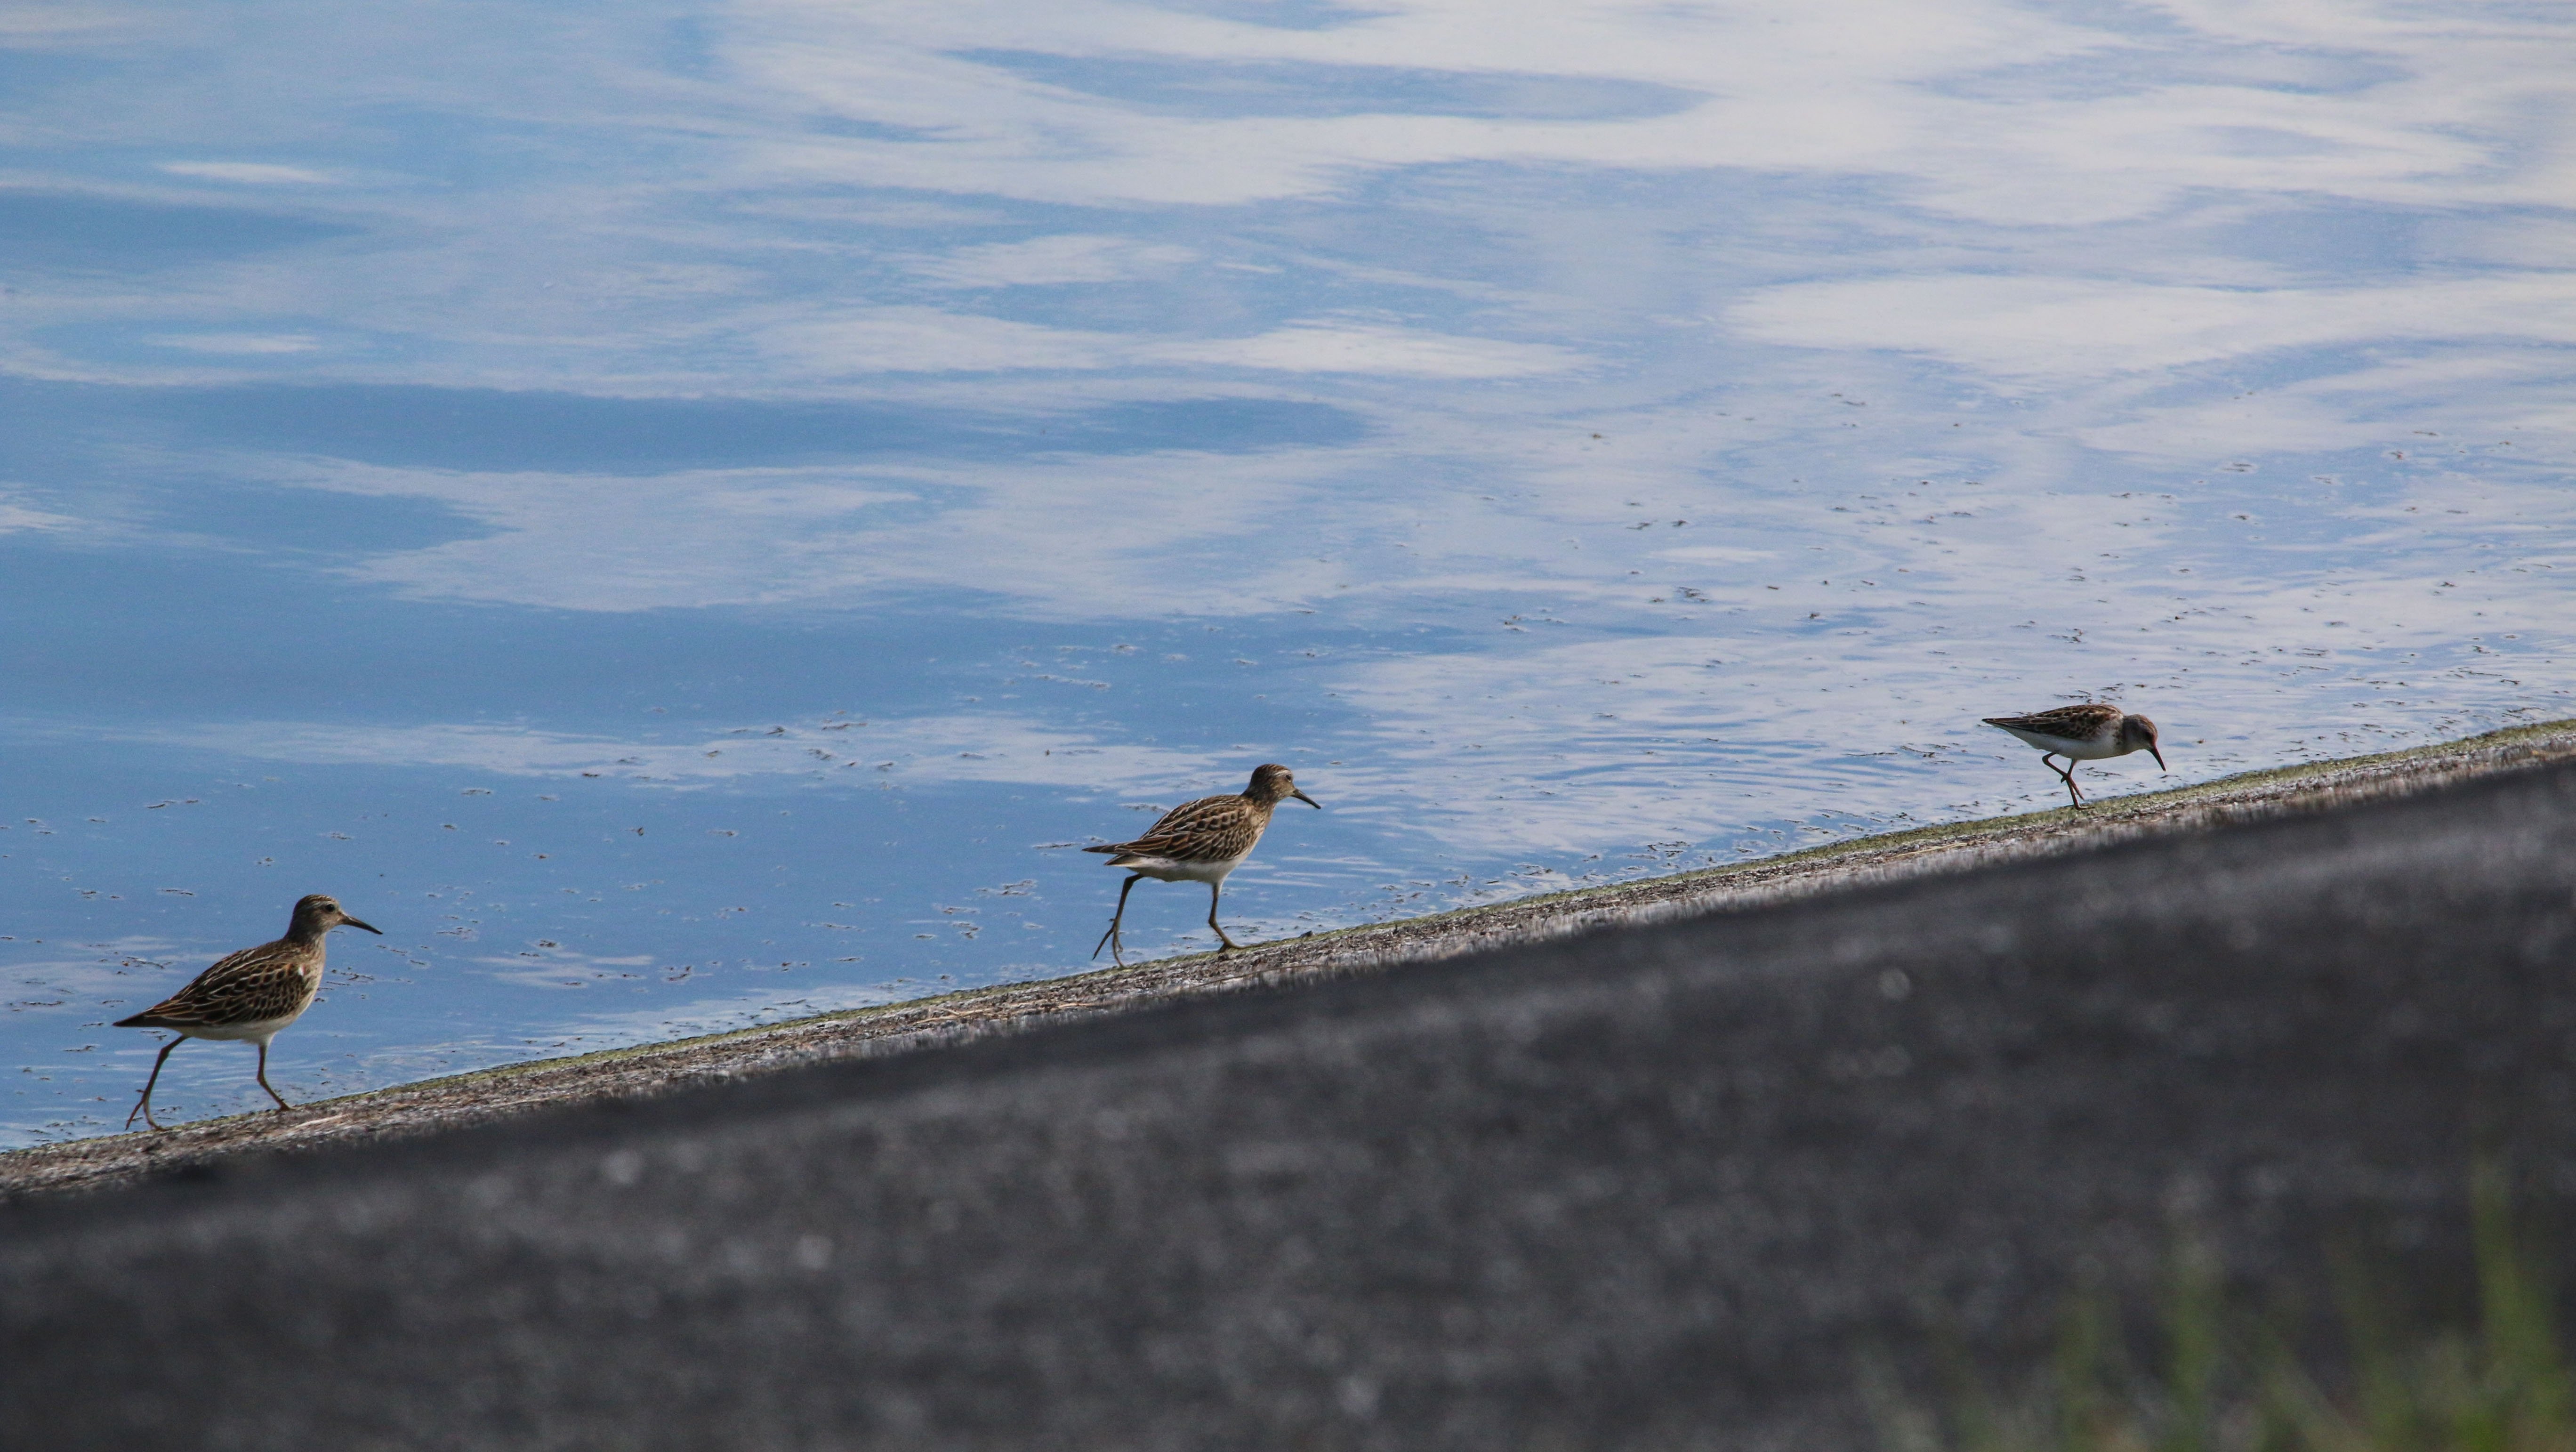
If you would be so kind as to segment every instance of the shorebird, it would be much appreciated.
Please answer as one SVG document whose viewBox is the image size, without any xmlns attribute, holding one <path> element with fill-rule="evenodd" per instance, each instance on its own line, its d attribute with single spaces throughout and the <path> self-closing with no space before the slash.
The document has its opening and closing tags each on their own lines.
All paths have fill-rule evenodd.
<svg viewBox="0 0 2576 1452">
<path fill-rule="evenodd" d="M 316 894 L 303 897 L 295 907 L 287 933 L 282 939 L 236 952 L 217 961 L 177 993 L 145 1011 L 116 1022 L 114 1026 L 169 1029 L 176 1034 L 160 1051 L 139 1102 L 125 1124 L 129 1130 L 137 1115 L 155 1130 L 161 1129 L 150 1113 L 150 1100 L 159 1072 L 174 1048 L 187 1038 L 254 1041 L 259 1050 L 257 1080 L 282 1109 L 291 1107 L 264 1077 L 270 1039 L 297 1019 L 312 1004 L 323 979 L 326 935 L 335 926 L 346 925 L 381 935 L 381 931 L 345 912 L 332 896 Z"/>
<path fill-rule="evenodd" d="M 1320 805 L 1296 787 L 1289 767 L 1273 763 L 1256 767 L 1244 792 L 1191 800 L 1162 815 L 1144 836 L 1132 841 L 1086 847 L 1087 852 L 1112 854 L 1109 866 L 1128 869 L 1131 875 L 1123 882 L 1114 917 L 1092 956 L 1108 946 L 1117 965 L 1124 967 L 1120 930 L 1128 893 L 1140 879 L 1205 881 L 1212 889 L 1208 922 L 1221 940 L 1221 952 L 1239 949 L 1216 918 L 1223 880 L 1252 852 L 1280 802 L 1292 797 L 1320 810 Z"/>
<path fill-rule="evenodd" d="M 1985 723 L 2003 729 L 2043 753 L 2043 764 L 2061 776 L 2070 793 L 2071 805 L 2080 808 L 2084 803 L 2071 774 L 2076 761 L 2106 759 L 2143 749 L 2154 755 L 2160 767 L 2168 770 L 2160 754 L 2156 724 L 2142 715 L 2128 714 L 2109 704 L 2084 703 L 2018 716 L 1983 718 Z M 2064 770 L 2049 763 L 2050 755 L 2069 758 Z"/>
</svg>

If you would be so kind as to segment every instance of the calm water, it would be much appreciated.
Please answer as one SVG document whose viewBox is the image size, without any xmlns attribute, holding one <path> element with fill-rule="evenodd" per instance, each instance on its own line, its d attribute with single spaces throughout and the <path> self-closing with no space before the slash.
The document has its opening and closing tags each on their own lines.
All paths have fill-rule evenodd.
<svg viewBox="0 0 2576 1452">
<path fill-rule="evenodd" d="M 2134 756 L 2089 773 L 2103 794 L 2574 713 L 2576 16 L 2555 5 L 1430 4 L 1233 0 L 920 6 L 62 4 L 0 17 L 0 650 L 0 926 L 7 1144 L 116 1128 L 157 1039 L 106 1027 L 327 890 L 390 936 L 337 935 L 328 1000 L 278 1043 L 276 1081 L 302 1096 L 1085 967 L 1120 876 L 1074 850 L 1280 759 L 1329 810 L 1290 807 L 1227 899 L 1238 934 L 1272 935 L 1763 853 L 1843 834 L 2050 805 L 2055 779 L 1977 716 L 2099 696 L 2159 718 L 2175 778 Z M 160 1094 L 178 1118 L 261 1104 L 241 1045 L 190 1044 Z M 1139 951 L 1207 944 L 1198 888 L 1142 885 L 1129 921 Z"/>
</svg>

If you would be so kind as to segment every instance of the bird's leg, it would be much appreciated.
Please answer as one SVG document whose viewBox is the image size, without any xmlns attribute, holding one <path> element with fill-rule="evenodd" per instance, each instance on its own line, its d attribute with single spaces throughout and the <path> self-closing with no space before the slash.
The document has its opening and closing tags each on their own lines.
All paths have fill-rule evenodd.
<svg viewBox="0 0 2576 1452">
<path fill-rule="evenodd" d="M 172 1038 L 160 1051 L 135 1110 L 129 1114 L 124 1128 L 129 1129 L 138 1115 L 156 1132 L 162 1129 L 152 1117 L 150 1111 L 150 1098 L 162 1067 L 170 1053 L 186 1036 L 180 1035 Z"/>
<path fill-rule="evenodd" d="M 2060 776 L 2070 793 L 2071 806 L 2079 808 L 2083 805 L 2080 795 L 2072 777 L 2072 768 L 2075 763 L 2075 758 L 2068 758 L 2068 764 L 2063 770 L 2050 763 L 2054 753 L 2043 753 L 2043 764 Z"/>
<path fill-rule="evenodd" d="M 256 1076 L 260 1087 L 269 1092 L 281 1111 L 292 1107 L 268 1082 L 265 1077 L 265 1066 L 268 1050 L 268 1043 L 261 1042 L 257 1045 L 259 1056 Z"/>
<path fill-rule="evenodd" d="M 1211 905 L 1208 923 L 1216 932 L 1222 945 L 1219 952 L 1237 950 L 1242 946 L 1228 936 L 1217 918 L 1218 903 L 1221 893 L 1221 882 L 1211 882 Z"/>
<path fill-rule="evenodd" d="M 1113 960 L 1118 967 L 1123 967 L 1123 942 L 1120 937 L 1120 927 L 1128 894 L 1136 882 L 1143 879 L 1141 874 L 1133 874 L 1124 882 L 1112 922 L 1095 948 L 1092 957 L 1095 961 L 1103 946 L 1112 948 Z"/>
</svg>

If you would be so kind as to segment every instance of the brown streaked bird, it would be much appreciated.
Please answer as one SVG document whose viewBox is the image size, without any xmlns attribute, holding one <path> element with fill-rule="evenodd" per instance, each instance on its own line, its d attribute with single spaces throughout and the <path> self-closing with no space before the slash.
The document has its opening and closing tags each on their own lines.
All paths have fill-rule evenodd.
<svg viewBox="0 0 2576 1452">
<path fill-rule="evenodd" d="M 345 924 L 380 935 L 382 931 L 346 913 L 332 896 L 313 894 L 299 900 L 284 938 L 223 957 L 170 998 L 113 1026 L 168 1029 L 176 1034 L 161 1050 L 126 1129 L 138 1115 L 155 1130 L 161 1129 L 150 1113 L 150 1099 L 160 1071 L 173 1049 L 187 1038 L 253 1041 L 259 1049 L 257 1080 L 282 1109 L 291 1107 L 264 1077 L 270 1039 L 307 1011 L 323 980 L 327 932 Z"/>
<path fill-rule="evenodd" d="M 1123 882 L 1114 917 L 1092 957 L 1106 945 L 1119 966 L 1124 967 L 1120 931 L 1128 894 L 1139 879 L 1204 881 L 1212 888 L 1208 923 L 1221 940 L 1220 952 L 1241 948 L 1218 923 L 1217 910 L 1224 878 L 1247 858 L 1270 822 L 1275 806 L 1291 797 L 1319 809 L 1321 805 L 1297 788 L 1289 768 L 1272 762 L 1255 767 L 1245 792 L 1191 800 L 1162 815 L 1144 836 L 1132 841 L 1086 847 L 1085 852 L 1111 854 L 1109 866 L 1127 869 L 1131 875 Z"/>
<path fill-rule="evenodd" d="M 2019 716 L 1983 718 L 1985 723 L 2002 729 L 2043 752 L 2043 763 L 2060 776 L 2070 793 L 2071 805 L 2079 808 L 2085 804 L 2071 774 L 2076 761 L 2105 759 L 2146 749 L 2169 772 L 2159 749 L 2157 726 L 2145 716 L 2125 713 L 2113 705 L 2086 702 Z M 2069 761 L 2063 770 L 2050 763 L 2049 756 L 2065 756 Z"/>
</svg>

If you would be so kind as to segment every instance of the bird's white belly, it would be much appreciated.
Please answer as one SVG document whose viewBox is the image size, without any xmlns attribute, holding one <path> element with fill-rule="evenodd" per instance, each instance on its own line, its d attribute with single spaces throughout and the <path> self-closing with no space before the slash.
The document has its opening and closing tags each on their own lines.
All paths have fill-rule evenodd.
<svg viewBox="0 0 2576 1452">
<path fill-rule="evenodd" d="M 302 1009 L 295 1013 L 272 1019 L 223 1024 L 192 1026 L 183 1031 L 183 1036 L 217 1040 L 233 1040 L 265 1042 L 300 1017 Z"/>
<path fill-rule="evenodd" d="M 2126 753 L 2117 746 L 2115 739 L 2107 737 L 2093 740 L 2074 740 L 2006 726 L 2008 732 L 2033 747 L 2077 760 L 2099 760 Z"/>
<path fill-rule="evenodd" d="M 1230 859 L 1206 861 L 1177 861 L 1165 858 L 1141 857 L 1111 864 L 1134 873 L 1161 880 L 1221 883 L 1244 859 L 1240 857 Z"/>
</svg>

